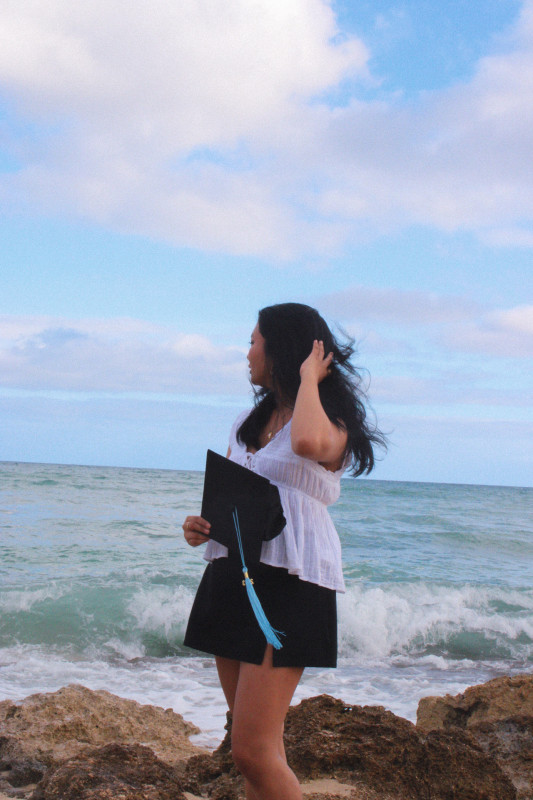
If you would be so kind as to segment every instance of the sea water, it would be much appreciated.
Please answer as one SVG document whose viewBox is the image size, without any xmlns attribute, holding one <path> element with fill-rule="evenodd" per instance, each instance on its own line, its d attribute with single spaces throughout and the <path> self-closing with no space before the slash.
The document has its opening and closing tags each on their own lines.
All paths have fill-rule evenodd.
<svg viewBox="0 0 533 800">
<path fill-rule="evenodd" d="M 195 589 L 205 566 L 201 548 L 188 547 L 180 529 L 186 514 L 199 512 L 204 474 L 196 472 L 0 463 L 0 699 L 19 700 L 34 692 L 51 692 L 72 682 L 177 711 L 200 728 L 197 743 L 214 747 L 224 735 L 225 706 L 212 658 L 183 647 L 184 632 Z M 342 542 L 347 592 L 339 597 L 339 668 L 306 670 L 293 702 L 325 692 L 355 705 L 381 705 L 413 721 L 421 696 L 461 692 L 468 686 L 501 675 L 533 670 L 533 489 L 343 479 L 341 498 L 330 510 Z"/>
</svg>

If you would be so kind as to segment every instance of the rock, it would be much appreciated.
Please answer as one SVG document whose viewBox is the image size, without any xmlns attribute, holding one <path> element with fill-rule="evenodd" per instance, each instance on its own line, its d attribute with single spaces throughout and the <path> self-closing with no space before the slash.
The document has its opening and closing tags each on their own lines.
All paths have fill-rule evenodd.
<svg viewBox="0 0 533 800">
<path fill-rule="evenodd" d="M 522 800 L 532 800 L 533 796 L 533 716 L 515 716 L 493 722 L 480 723 L 471 729 L 471 734 L 481 746 L 483 750 L 495 758 L 503 770 L 512 781 L 517 791 L 517 799 Z"/>
<path fill-rule="evenodd" d="M 25 757 L 48 766 L 75 755 L 83 748 L 105 745 L 109 743 L 134 744 L 138 743 L 148 746 L 163 760 L 171 764 L 204 750 L 191 744 L 188 738 L 191 734 L 198 733 L 198 729 L 170 709 L 164 709 L 121 698 L 103 690 L 93 691 L 78 685 L 72 685 L 52 693 L 31 695 L 18 705 L 9 700 L 0 702 L 0 745 L 3 738 L 16 743 L 18 759 Z M 0 748 L 0 758 L 4 757 Z"/>
<path fill-rule="evenodd" d="M 0 702 L 0 771 L 5 784 L 12 788 L 3 791 L 10 794 L 17 788 L 24 790 L 43 777 L 47 769 L 92 747 L 115 743 L 127 745 L 141 744 L 151 748 L 162 761 L 172 764 L 204 750 L 191 744 L 188 737 L 198 732 L 197 728 L 172 711 L 120 698 L 105 691 L 92 691 L 82 686 L 70 686 L 53 693 L 32 695 L 17 705 L 9 700 Z"/>
<path fill-rule="evenodd" d="M 84 752 L 70 759 L 49 771 L 32 796 L 32 800 L 186 800 L 175 768 L 157 758 L 149 748 L 138 745 L 126 745 L 110 744 L 105 746 Z"/>
<path fill-rule="evenodd" d="M 523 675 L 496 678 L 485 683 L 468 688 L 462 695 L 439 697 L 425 697 L 420 700 L 417 713 L 417 727 L 426 730 L 446 729 L 453 726 L 468 729 L 481 722 L 489 722 L 503 719 L 519 714 L 533 717 L 533 675 Z"/>
<path fill-rule="evenodd" d="M 512 781 L 520 800 L 531 800 L 533 796 L 533 675 L 516 675 L 512 677 L 495 678 L 477 686 L 472 686 L 460 695 L 440 697 L 424 697 L 418 705 L 417 726 L 424 731 L 437 730 L 465 730 L 491 758 L 495 760 Z"/>
<path fill-rule="evenodd" d="M 492 757 L 484 752 L 466 732 L 420 731 L 411 723 L 379 707 L 348 706 L 340 700 L 324 695 L 308 699 L 289 709 L 285 727 L 285 744 L 288 762 L 300 780 L 331 778 L 354 787 L 361 797 L 388 797 L 400 800 L 516 800 L 516 793 L 512 784 Z M 243 784 L 230 760 L 230 729 L 222 744 L 212 755 L 196 756 L 183 765 L 184 790 L 223 800 L 238 800 Z"/>
<path fill-rule="evenodd" d="M 46 765 L 26 753 L 20 744 L 12 737 L 0 736 L 0 790 L 15 797 L 13 790 L 31 785 L 39 781 L 43 776 L 46 770 Z"/>
<path fill-rule="evenodd" d="M 0 779 L 0 800 L 12 800 L 15 798 L 19 798 L 22 800 L 27 800 L 30 798 L 32 791 L 36 786 L 30 784 L 31 788 L 27 791 L 26 786 L 24 789 L 18 788 L 14 788 L 6 781 Z"/>
<path fill-rule="evenodd" d="M 207 795 L 212 800 L 236 800 L 241 797 L 244 789 L 244 782 L 234 766 L 231 756 L 230 744 L 231 728 L 231 720 L 228 712 L 228 720 L 226 726 L 227 733 L 221 745 L 211 754 L 202 754 L 194 756 L 177 766 L 184 790 L 195 795 Z"/>
<path fill-rule="evenodd" d="M 502 677 L 468 688 L 462 695 L 424 698 L 419 703 L 416 726 L 425 731 L 436 730 L 453 732 L 459 730 L 466 731 L 490 757 L 498 763 L 503 771 L 511 780 L 517 792 L 517 800 L 531 800 L 533 796 L 533 675 L 520 675 L 512 677 Z"/>
<path fill-rule="evenodd" d="M 496 800 L 533 800 L 533 715 L 529 714 L 530 680 L 498 679 L 454 698 L 436 698 L 426 706 L 432 714 L 419 717 L 432 722 L 417 726 L 379 707 L 354 707 L 327 695 L 311 698 L 288 710 L 285 731 L 287 759 L 301 781 L 307 783 L 305 794 L 309 800 Z M 80 686 L 71 686 L 54 693 L 31 696 L 18 705 L 8 700 L 0 704 L 0 796 L 40 800 L 191 800 L 208 797 L 212 800 L 239 800 L 244 796 L 242 779 L 232 763 L 229 719 L 225 739 L 213 754 L 192 746 L 187 737 L 197 730 L 173 712 L 124 700 L 104 691 L 93 692 Z M 517 713 L 516 703 L 528 713 Z"/>
<path fill-rule="evenodd" d="M 340 700 L 323 695 L 302 701 L 299 705 L 290 709 L 286 719 L 285 740 L 288 762 L 300 778 L 309 777 L 332 776 L 346 783 L 364 785 L 379 792 L 388 793 L 398 800 L 451 800 L 513 800 L 517 797 L 513 785 L 493 758 L 486 754 L 467 733 L 460 731 L 434 731 L 427 733 L 418 729 L 411 723 L 379 707 L 348 706 Z"/>
</svg>

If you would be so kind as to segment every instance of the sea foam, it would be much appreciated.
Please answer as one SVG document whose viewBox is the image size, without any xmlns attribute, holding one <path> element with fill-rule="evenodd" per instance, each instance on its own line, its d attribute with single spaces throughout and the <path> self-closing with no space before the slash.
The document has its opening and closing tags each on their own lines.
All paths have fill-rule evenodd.
<svg viewBox="0 0 533 800">
<path fill-rule="evenodd" d="M 213 659 L 183 647 L 183 634 L 196 587 L 205 567 L 201 548 L 189 548 L 184 541 L 180 521 L 200 508 L 203 476 L 199 473 L 0 463 L 1 504 L 6 513 L 0 545 L 0 698 L 16 699 L 76 682 L 175 710 L 201 727 L 204 744 L 217 743 L 224 733 L 225 705 Z M 419 697 L 431 694 L 454 694 L 494 676 L 532 670 L 533 660 L 533 489 L 460 486 L 345 480 L 339 502 L 330 509 L 342 541 L 347 593 L 339 596 L 339 662 L 337 670 L 306 669 L 294 701 L 325 691 L 350 703 L 383 705 L 404 717 L 414 720 Z"/>
<path fill-rule="evenodd" d="M 340 654 L 344 656 L 385 657 L 400 654 L 424 655 L 429 652 L 438 652 L 449 657 L 490 658 L 491 647 L 495 657 L 533 659 L 533 590 L 519 591 L 502 587 L 454 586 L 421 582 L 378 586 L 352 585 L 339 599 Z M 464 652 L 468 641 L 470 652 Z"/>
</svg>

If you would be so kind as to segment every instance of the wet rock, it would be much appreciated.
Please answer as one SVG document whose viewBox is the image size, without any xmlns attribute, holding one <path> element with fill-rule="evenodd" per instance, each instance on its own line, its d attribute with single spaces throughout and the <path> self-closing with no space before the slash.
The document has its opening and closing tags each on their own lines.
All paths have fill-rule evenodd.
<svg viewBox="0 0 533 800">
<path fill-rule="evenodd" d="M 175 768 L 157 758 L 149 748 L 138 745 L 126 745 L 110 744 L 103 747 L 90 750 L 70 759 L 49 771 L 34 792 L 31 800 L 186 800 Z"/>
</svg>

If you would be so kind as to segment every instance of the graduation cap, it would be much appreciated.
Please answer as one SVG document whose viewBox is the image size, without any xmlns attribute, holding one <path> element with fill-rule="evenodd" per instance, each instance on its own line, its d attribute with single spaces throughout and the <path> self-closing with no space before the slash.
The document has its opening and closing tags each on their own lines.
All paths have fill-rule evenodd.
<svg viewBox="0 0 533 800">
<path fill-rule="evenodd" d="M 245 563 L 253 564 L 260 561 L 262 543 L 276 537 L 282 531 L 286 524 L 277 487 L 269 482 L 268 479 L 208 449 L 207 453 L 201 516 L 211 524 L 210 538 L 226 546 L 231 553 L 239 556 L 239 549 L 233 514 L 237 511 Z"/>
<path fill-rule="evenodd" d="M 272 628 L 264 612 L 248 572 L 247 562 L 257 564 L 260 560 L 262 542 L 270 540 L 281 533 L 286 524 L 277 487 L 262 476 L 208 449 L 207 453 L 201 516 L 211 524 L 210 537 L 228 548 L 230 556 L 240 556 L 244 578 L 243 583 L 256 618 L 268 642 L 278 649 L 283 647 L 277 635 L 281 633 Z"/>
</svg>

